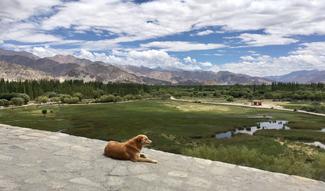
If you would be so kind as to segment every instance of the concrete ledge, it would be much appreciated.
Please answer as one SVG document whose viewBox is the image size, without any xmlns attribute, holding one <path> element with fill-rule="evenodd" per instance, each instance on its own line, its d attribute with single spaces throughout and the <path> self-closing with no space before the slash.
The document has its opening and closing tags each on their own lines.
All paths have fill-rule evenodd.
<svg viewBox="0 0 325 191">
<path fill-rule="evenodd" d="M 118 161 L 107 158 L 102 155 L 106 142 L 102 141 L 67 135 L 67 134 L 42 131 L 4 125 L 0 125 L 0 190 L 22 190 L 26 191 L 55 190 L 87 191 L 98 190 L 179 190 L 189 191 L 194 190 L 216 190 L 221 191 L 226 190 L 251 191 L 258 190 L 269 191 L 273 190 L 282 191 L 300 190 L 317 191 L 325 191 L 325 183 L 305 178 L 276 173 L 214 161 L 183 156 L 144 148 L 144 153 L 155 159 L 159 160 L 159 164 L 135 163 L 127 161 Z"/>
</svg>

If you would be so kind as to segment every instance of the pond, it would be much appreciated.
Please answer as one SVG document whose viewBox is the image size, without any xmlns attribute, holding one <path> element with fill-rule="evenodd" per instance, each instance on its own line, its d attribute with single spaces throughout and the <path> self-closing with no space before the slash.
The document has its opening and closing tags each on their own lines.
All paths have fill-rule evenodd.
<svg viewBox="0 0 325 191">
<path fill-rule="evenodd" d="M 311 143 L 306 143 L 304 144 L 310 145 L 323 149 L 325 149 L 325 144 L 324 144 L 320 142 L 316 141 Z"/>
<path fill-rule="evenodd" d="M 221 133 L 217 133 L 215 136 L 215 138 L 220 139 L 230 138 L 234 135 L 240 133 L 242 133 L 252 135 L 257 131 L 259 130 L 268 129 L 288 130 L 291 129 L 287 126 L 286 126 L 288 123 L 288 121 L 282 120 L 272 120 L 265 122 L 261 122 L 257 123 L 257 126 L 250 127 L 244 128 L 238 128 L 232 131 L 223 132 Z"/>
</svg>

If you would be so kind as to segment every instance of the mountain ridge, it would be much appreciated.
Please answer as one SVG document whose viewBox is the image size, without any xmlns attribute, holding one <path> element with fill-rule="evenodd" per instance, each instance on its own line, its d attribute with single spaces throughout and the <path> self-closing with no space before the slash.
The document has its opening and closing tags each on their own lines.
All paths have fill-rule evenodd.
<svg viewBox="0 0 325 191">
<path fill-rule="evenodd" d="M 0 49 L 0 60 L 4 69 L 0 71 L 4 78 L 15 79 L 15 73 L 20 74 L 22 79 L 39 79 L 39 77 L 64 80 L 75 79 L 87 81 L 100 81 L 104 83 L 129 83 L 169 85 L 228 85 L 241 84 L 245 85 L 256 84 L 269 84 L 275 81 L 282 82 L 312 83 L 319 82 L 325 83 L 325 71 L 319 71 L 315 70 L 309 71 L 298 71 L 280 76 L 256 77 L 243 74 L 239 74 L 226 71 L 213 72 L 213 71 L 172 69 L 154 68 L 150 68 L 143 66 L 136 66 L 126 63 L 126 65 L 114 65 L 98 61 L 93 61 L 86 59 L 76 57 L 72 55 L 57 55 L 50 57 L 41 58 L 28 52 L 20 51 L 20 52 L 2 49 Z M 30 71 L 23 74 L 18 70 Z"/>
<path fill-rule="evenodd" d="M 278 76 L 271 76 L 265 77 L 268 79 L 279 82 L 287 82 L 306 83 L 325 83 L 325 70 L 298 70 L 300 71 L 295 71 L 284 75 Z"/>
</svg>

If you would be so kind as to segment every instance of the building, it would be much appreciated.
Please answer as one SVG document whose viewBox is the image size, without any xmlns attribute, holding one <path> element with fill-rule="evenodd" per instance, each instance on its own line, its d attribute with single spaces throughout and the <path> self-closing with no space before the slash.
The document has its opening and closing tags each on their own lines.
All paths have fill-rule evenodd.
<svg viewBox="0 0 325 191">
<path fill-rule="evenodd" d="M 262 106 L 262 100 L 253 100 L 252 103 L 253 106 Z"/>
</svg>

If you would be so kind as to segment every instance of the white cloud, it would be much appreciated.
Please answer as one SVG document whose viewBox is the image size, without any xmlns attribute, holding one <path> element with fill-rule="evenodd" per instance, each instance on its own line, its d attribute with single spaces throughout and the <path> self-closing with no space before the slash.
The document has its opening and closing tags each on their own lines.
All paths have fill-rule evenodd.
<svg viewBox="0 0 325 191">
<path fill-rule="evenodd" d="M 1 17 L 0 23 L 5 24 L 3 23 L 8 23 L 23 20 L 33 16 L 50 12 L 52 12 L 52 7 L 56 5 L 60 5 L 62 2 L 59 0 L 32 0 L 34 1 L 26 0 L 1 0 L 0 3 L 0 19 Z"/>
<path fill-rule="evenodd" d="M 146 44 L 142 44 L 139 46 L 146 48 L 157 48 L 166 51 L 179 52 L 197 50 L 206 50 L 222 48 L 226 47 L 225 45 L 221 44 L 209 43 L 205 44 L 192 42 L 182 41 L 154 41 L 156 42 L 151 42 Z"/>
<path fill-rule="evenodd" d="M 219 26 L 225 32 L 233 31 L 262 30 L 267 35 L 245 34 L 238 37 L 251 46 L 260 46 L 276 44 L 287 44 L 297 41 L 291 37 L 297 35 L 325 34 L 325 1 L 317 0 L 292 0 L 288 1 L 278 0 L 243 0 L 239 1 L 235 0 L 220 1 L 210 0 L 192 0 L 186 1 L 164 0 L 149 1 L 141 4 L 133 3 L 133 1 L 115 0 L 78 1 L 40 0 L 29 1 L 25 0 L 1 0 L 0 5 L 1 28 L 2 33 L 13 33 L 5 35 L 1 40 L 25 40 L 25 42 L 39 42 L 58 41 L 58 37 L 48 34 L 49 30 L 61 27 L 73 30 L 78 33 L 93 31 L 100 36 L 104 30 L 118 35 L 115 39 L 95 41 L 81 42 L 82 48 L 90 48 L 94 50 L 116 47 L 118 43 L 155 38 L 194 30 L 205 29 L 210 26 Z M 29 23 L 40 23 L 27 35 L 14 34 L 7 23 L 18 23 L 22 21 Z M 197 33 L 197 35 L 208 35 L 219 31 L 205 30 Z M 44 15 L 40 18 L 35 16 Z M 56 6 L 55 11 L 52 6 Z M 27 20 L 33 16 L 35 18 Z"/>
<path fill-rule="evenodd" d="M 182 60 L 175 57 L 169 55 L 167 52 L 159 50 L 148 50 L 140 51 L 134 50 L 126 51 L 116 50 L 114 49 L 111 54 L 100 53 L 92 52 L 82 49 L 82 50 L 74 55 L 78 57 L 89 59 L 93 61 L 101 61 L 110 64 L 119 65 L 117 66 L 126 65 L 143 66 L 151 68 L 155 68 L 159 67 L 165 69 L 172 69 L 195 70 L 209 70 L 213 65 L 209 62 L 200 62 L 190 57 L 187 57 Z"/>
<path fill-rule="evenodd" d="M 220 1 L 208 0 L 204 1 L 198 0 L 185 1 L 163 0 L 152 1 L 142 4 L 136 4 L 129 1 L 112 1 L 99 0 L 95 1 L 91 1 L 69 2 L 59 9 L 58 13 L 48 19 L 44 20 L 43 25 L 44 29 L 52 29 L 58 27 L 63 27 L 68 28 L 72 26 L 79 26 L 85 29 L 94 28 L 110 31 L 114 33 L 129 37 L 134 37 L 145 39 L 169 35 L 192 30 L 203 28 L 209 26 L 222 26 L 222 30 L 231 31 L 258 30 L 263 30 L 272 37 L 287 37 L 294 35 L 325 34 L 325 21 L 322 19 L 325 15 L 324 11 L 325 5 L 325 1 L 311 0 L 294 0 L 290 1 L 274 0 L 264 0 L 258 1 L 250 0 L 234 1 L 236 0 L 224 1 Z M 212 31 L 205 31 L 209 33 Z"/>
<path fill-rule="evenodd" d="M 196 35 L 199 36 L 205 36 L 211 34 L 213 34 L 215 32 L 211 30 L 205 30 L 203 31 L 197 32 Z"/>
<path fill-rule="evenodd" d="M 246 44 L 250 46 L 258 46 L 275 45 L 284 45 L 298 42 L 298 40 L 281 36 L 265 34 L 259 34 L 241 33 L 238 38 L 242 39 L 242 41 Z"/>
<path fill-rule="evenodd" d="M 212 34 L 219 34 L 224 33 L 224 31 L 212 30 L 202 30 L 204 31 L 200 31 L 190 36 L 206 36 Z"/>
<path fill-rule="evenodd" d="M 23 42 L 37 43 L 40 42 L 48 42 L 59 41 L 63 40 L 59 37 L 58 37 L 48 34 L 43 33 L 43 32 L 38 30 L 39 26 L 37 24 L 33 23 L 17 23 L 13 24 L 9 24 L 1 27 L 2 30 L 5 30 L 5 32 L 0 33 L 0 40 L 13 40 Z M 6 27 L 6 29 L 3 28 Z"/>
<path fill-rule="evenodd" d="M 270 76 L 281 75 L 300 70 L 313 70 L 311 69 L 325 70 L 325 52 L 323 51 L 325 48 L 325 42 L 314 42 L 312 43 L 306 43 L 301 47 L 296 50 L 291 52 L 288 56 L 273 57 L 266 55 L 257 55 L 247 56 L 241 57 L 241 62 L 232 63 L 228 63 L 220 66 L 222 70 L 226 70 L 237 73 L 242 73 L 251 75 L 256 76 Z"/>
</svg>

